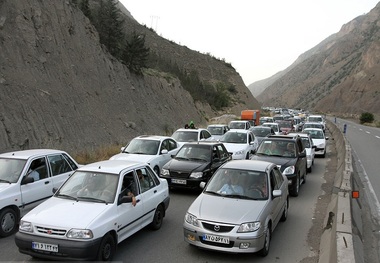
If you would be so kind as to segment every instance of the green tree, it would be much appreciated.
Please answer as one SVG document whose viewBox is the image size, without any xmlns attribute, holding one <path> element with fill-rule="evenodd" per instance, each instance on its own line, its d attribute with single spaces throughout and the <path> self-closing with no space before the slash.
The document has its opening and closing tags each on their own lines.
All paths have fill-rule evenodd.
<svg viewBox="0 0 380 263">
<path fill-rule="evenodd" d="M 93 22 L 99 34 L 100 39 L 100 43 L 105 45 L 110 53 L 114 56 L 119 59 L 122 54 L 122 48 L 125 41 L 125 35 L 123 30 L 124 20 L 122 17 L 121 11 L 118 7 L 118 0 L 100 0 L 98 8 L 96 12 L 96 16 L 94 17 Z"/>
<path fill-rule="evenodd" d="M 79 7 L 80 9 L 86 17 L 88 17 L 91 21 L 92 19 L 91 11 L 89 5 L 89 0 L 82 0 L 80 3 Z"/>
<path fill-rule="evenodd" d="M 129 70 L 140 75 L 142 68 L 146 67 L 146 63 L 149 55 L 150 49 L 145 46 L 145 35 L 138 34 L 134 31 L 130 40 L 126 44 L 123 50 L 122 60 L 125 65 L 129 68 Z"/>
<path fill-rule="evenodd" d="M 360 118 L 360 122 L 361 124 L 366 123 L 372 123 L 374 120 L 374 116 L 373 114 L 368 112 L 365 112 L 361 114 Z"/>
</svg>

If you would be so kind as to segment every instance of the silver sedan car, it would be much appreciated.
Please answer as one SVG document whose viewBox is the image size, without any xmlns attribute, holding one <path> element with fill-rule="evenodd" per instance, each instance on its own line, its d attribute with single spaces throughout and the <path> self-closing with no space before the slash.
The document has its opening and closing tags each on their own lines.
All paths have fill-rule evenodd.
<svg viewBox="0 0 380 263">
<path fill-rule="evenodd" d="M 258 253 L 264 257 L 268 254 L 270 246 L 271 236 L 279 221 L 286 221 L 289 204 L 288 183 L 287 176 L 283 176 L 275 164 L 263 161 L 247 160 L 233 160 L 220 167 L 207 184 L 202 192 L 191 205 L 186 213 L 183 226 L 185 241 L 193 245 L 206 249 L 236 253 Z"/>
</svg>

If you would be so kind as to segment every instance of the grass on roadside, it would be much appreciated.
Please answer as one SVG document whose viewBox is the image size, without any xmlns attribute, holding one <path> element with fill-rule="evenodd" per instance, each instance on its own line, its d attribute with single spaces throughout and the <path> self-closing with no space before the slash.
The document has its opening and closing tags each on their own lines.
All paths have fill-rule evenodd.
<svg viewBox="0 0 380 263">
<path fill-rule="evenodd" d="M 97 148 L 98 149 L 88 150 L 84 151 L 73 154 L 73 158 L 80 164 L 84 164 L 83 165 L 99 161 L 106 160 L 107 160 L 112 156 L 120 152 L 121 145 L 109 145 L 109 146 L 105 146 Z"/>
</svg>

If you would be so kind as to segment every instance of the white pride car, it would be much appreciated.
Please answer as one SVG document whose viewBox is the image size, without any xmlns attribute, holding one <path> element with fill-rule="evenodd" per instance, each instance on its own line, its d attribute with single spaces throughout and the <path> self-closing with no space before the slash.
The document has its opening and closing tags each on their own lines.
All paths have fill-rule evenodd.
<svg viewBox="0 0 380 263">
<path fill-rule="evenodd" d="M 220 142 L 222 142 L 232 157 L 232 159 L 238 160 L 239 159 L 250 159 L 251 155 L 255 153 L 258 147 L 258 140 L 255 136 L 252 131 L 248 130 L 240 129 L 232 129 L 226 133 L 220 138 Z"/>
<path fill-rule="evenodd" d="M 38 206 L 25 215 L 20 222 L 19 232 L 15 235 L 15 240 L 20 252 L 36 258 L 43 258 L 51 260 L 86 260 L 111 261 L 116 250 L 116 245 L 149 224 L 154 231 L 160 228 L 170 201 L 167 180 L 159 178 L 148 164 L 121 160 L 108 160 L 87 165 L 80 168 L 55 192 L 54 196 Z"/>
<path fill-rule="evenodd" d="M 322 129 L 316 128 L 307 128 L 303 130 L 303 132 L 309 134 L 312 139 L 313 143 L 316 147 L 315 150 L 315 154 L 316 156 L 320 156 L 324 158 L 326 154 L 326 142 L 328 139 L 328 137 L 325 137 L 325 135 Z"/>
</svg>

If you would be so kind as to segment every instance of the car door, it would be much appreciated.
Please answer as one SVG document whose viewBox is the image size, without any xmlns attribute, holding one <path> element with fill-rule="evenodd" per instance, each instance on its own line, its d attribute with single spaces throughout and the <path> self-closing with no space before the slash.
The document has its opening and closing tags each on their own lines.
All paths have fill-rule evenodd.
<svg viewBox="0 0 380 263">
<path fill-rule="evenodd" d="M 118 227 L 119 242 L 130 236 L 138 231 L 142 228 L 142 218 L 145 212 L 144 207 L 144 203 L 141 195 L 137 190 L 139 186 L 138 185 L 134 170 L 129 170 L 122 173 L 119 181 L 118 192 L 117 216 L 118 218 L 117 223 L 118 221 L 117 229 Z M 133 191 L 137 202 L 135 206 L 132 205 L 132 203 L 119 203 L 119 201 L 122 197 L 128 193 L 128 191 Z"/>
<path fill-rule="evenodd" d="M 153 220 L 154 214 L 157 207 L 160 202 L 160 197 L 159 188 L 157 184 L 157 180 L 154 179 L 155 176 L 153 172 L 150 167 L 142 167 L 135 170 L 137 176 L 137 170 L 141 171 L 142 179 L 143 177 L 145 187 L 143 187 L 142 180 L 139 180 L 139 195 L 140 203 L 143 207 L 144 214 L 141 218 L 141 227 L 144 227 L 150 224 Z"/>
<path fill-rule="evenodd" d="M 282 190 L 282 195 L 278 197 L 274 198 L 271 194 L 272 203 L 273 221 L 274 221 L 276 225 L 279 221 L 281 217 L 282 208 L 284 203 L 284 198 L 286 198 L 286 191 L 284 183 L 284 180 L 280 171 L 275 165 L 272 170 L 270 172 L 270 184 L 272 188 L 271 190 Z"/>
<path fill-rule="evenodd" d="M 53 195 L 52 189 L 54 185 L 51 177 L 50 176 L 50 172 L 47 166 L 47 162 L 45 156 L 41 156 L 30 160 L 27 164 L 24 175 L 21 182 L 21 193 L 22 205 L 26 208 L 31 208 L 35 206 L 47 198 Z M 32 182 L 27 182 L 28 177 L 30 177 L 34 172 L 38 172 L 38 178 L 33 178 Z"/>
</svg>

